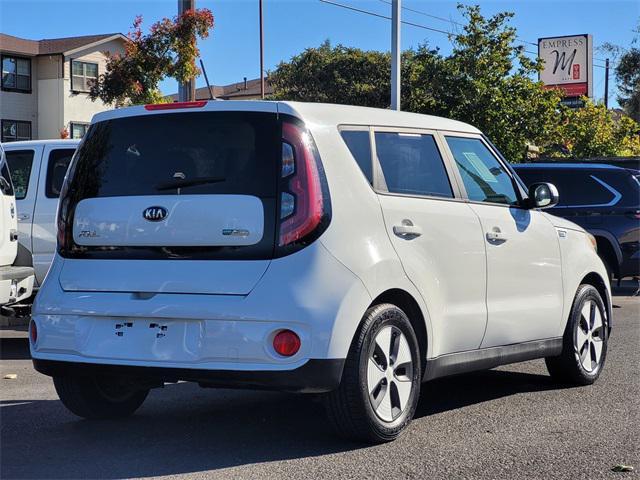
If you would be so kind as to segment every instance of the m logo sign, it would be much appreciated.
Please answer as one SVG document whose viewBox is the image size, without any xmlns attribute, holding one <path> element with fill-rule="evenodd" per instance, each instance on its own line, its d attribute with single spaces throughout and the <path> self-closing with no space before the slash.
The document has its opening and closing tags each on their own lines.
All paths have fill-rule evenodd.
<svg viewBox="0 0 640 480">
<path fill-rule="evenodd" d="M 154 222 L 161 221 L 167 217 L 168 213 L 167 209 L 163 207 L 159 206 L 152 206 L 147 208 L 143 212 L 143 216 L 146 220 Z"/>
<path fill-rule="evenodd" d="M 557 88 L 563 91 L 565 98 L 573 98 L 583 96 L 592 96 L 592 35 L 577 35 L 571 36 L 539 39 L 538 48 L 540 58 L 543 62 L 543 68 L 540 74 L 540 79 L 547 88 Z"/>
</svg>

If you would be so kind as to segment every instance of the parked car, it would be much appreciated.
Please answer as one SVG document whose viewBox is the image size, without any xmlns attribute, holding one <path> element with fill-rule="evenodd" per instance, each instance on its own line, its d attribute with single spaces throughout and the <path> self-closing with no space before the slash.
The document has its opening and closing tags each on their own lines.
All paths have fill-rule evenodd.
<svg viewBox="0 0 640 480">
<path fill-rule="evenodd" d="M 97 114 L 72 162 L 60 198 L 57 254 L 35 302 L 30 330 L 32 359 L 37 370 L 52 377 L 60 399 L 71 412 L 88 419 L 131 415 L 143 402 L 150 388 L 181 380 L 196 382 L 205 387 L 239 387 L 322 393 L 332 424 L 347 437 L 379 442 L 395 439 L 413 418 L 423 380 L 543 357 L 554 380 L 584 385 L 594 382 L 603 369 L 611 320 L 610 288 L 592 236 L 575 224 L 540 211 L 558 201 L 553 184 L 532 184 L 528 193 L 478 129 L 449 119 L 377 109 L 321 104 L 228 101 L 139 106 Z"/>
<path fill-rule="evenodd" d="M 557 186 L 560 199 L 558 205 L 548 211 L 555 215 L 566 218 L 579 225 L 596 237 L 599 253 L 610 275 L 619 279 L 630 276 L 640 276 L 640 171 L 606 164 L 531 163 L 513 166 L 520 178 L 527 184 L 542 182 L 550 182 Z"/>
<path fill-rule="evenodd" d="M 55 253 L 57 232 L 55 219 L 59 193 L 71 158 L 80 140 L 53 140 L 22 141 L 3 144 L 14 184 L 17 208 L 19 239 L 24 255 L 28 257 L 35 270 L 36 287 L 42 284 Z"/>
<path fill-rule="evenodd" d="M 33 288 L 34 278 L 33 268 L 19 264 L 16 260 L 18 253 L 18 236 L 14 190 L 4 150 L 0 144 L 0 306 L 4 315 L 9 315 L 13 313 L 10 305 L 15 304 L 31 296 Z"/>
</svg>

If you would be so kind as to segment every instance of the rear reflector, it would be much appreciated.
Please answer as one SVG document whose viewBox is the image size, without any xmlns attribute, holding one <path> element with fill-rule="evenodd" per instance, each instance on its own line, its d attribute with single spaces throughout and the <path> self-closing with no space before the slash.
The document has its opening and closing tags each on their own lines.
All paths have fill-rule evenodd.
<svg viewBox="0 0 640 480">
<path fill-rule="evenodd" d="M 29 329 L 31 342 L 34 346 L 36 344 L 38 335 L 37 328 L 37 326 L 34 320 L 31 320 L 30 322 Z"/>
<path fill-rule="evenodd" d="M 275 351 L 280 355 L 287 357 L 292 356 L 299 351 L 301 344 L 300 339 L 296 333 L 290 330 L 283 330 L 274 336 L 273 344 Z"/>
<path fill-rule="evenodd" d="M 160 104 L 149 104 L 144 106 L 145 109 L 150 111 L 159 110 L 170 110 L 174 109 L 195 108 L 199 108 L 204 107 L 207 103 L 207 101 L 194 101 L 192 102 L 179 102 Z"/>
</svg>

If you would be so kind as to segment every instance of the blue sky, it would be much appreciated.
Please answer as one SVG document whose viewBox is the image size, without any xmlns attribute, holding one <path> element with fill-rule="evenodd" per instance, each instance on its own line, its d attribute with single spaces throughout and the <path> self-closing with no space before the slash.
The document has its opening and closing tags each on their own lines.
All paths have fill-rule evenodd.
<svg viewBox="0 0 640 480">
<path fill-rule="evenodd" d="M 316 46 L 325 40 L 365 49 L 389 50 L 390 24 L 386 20 L 353 12 L 314 0 L 265 0 L 265 67 L 271 69 L 307 47 Z M 35 39 L 115 32 L 127 33 L 135 15 L 142 14 L 147 27 L 161 17 L 176 15 L 177 0 L 0 0 L 0 32 L 21 37 Z M 512 23 L 518 30 L 520 39 L 533 42 L 539 37 L 591 33 L 596 47 L 606 42 L 626 46 L 630 45 L 640 12 L 640 3 L 636 0 L 577 0 L 573 1 L 551 0 L 490 0 L 464 3 L 480 3 L 485 14 L 508 10 L 516 13 Z M 213 11 L 216 24 L 211 36 L 199 45 L 211 83 L 226 84 L 241 81 L 243 77 L 254 78 L 259 75 L 258 24 L 258 0 L 196 0 L 196 7 L 207 7 Z M 402 34 L 402 48 L 408 48 L 426 42 L 446 53 L 451 49 L 446 35 L 405 25 Z M 454 1 L 403 0 L 403 6 L 454 21 L 461 21 Z M 451 23 L 404 10 L 403 19 L 437 29 L 450 30 L 457 27 Z M 358 8 L 389 15 L 390 7 L 385 0 L 333 0 Z M 604 68 L 594 68 L 594 94 L 597 99 L 603 98 Z M 166 81 L 160 86 L 165 94 L 175 92 L 177 88 L 174 81 Z M 615 99 L 615 84 L 611 78 L 610 97 Z M 605 58 L 603 53 L 595 52 L 595 58 Z M 204 78 L 199 78 L 198 86 L 205 85 Z M 535 51 L 536 47 L 528 44 L 528 49 Z"/>
</svg>

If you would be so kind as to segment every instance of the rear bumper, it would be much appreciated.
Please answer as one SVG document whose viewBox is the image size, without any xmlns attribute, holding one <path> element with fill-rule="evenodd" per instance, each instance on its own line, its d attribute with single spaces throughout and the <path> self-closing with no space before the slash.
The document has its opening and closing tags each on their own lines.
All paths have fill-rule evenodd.
<svg viewBox="0 0 640 480">
<path fill-rule="evenodd" d="M 319 393 L 334 390 L 339 385 L 344 365 L 344 359 L 311 359 L 301 366 L 291 370 L 212 370 L 118 365 L 85 363 L 37 359 L 33 359 L 34 368 L 40 373 L 50 376 L 91 376 L 104 375 L 126 377 L 164 382 L 188 381 L 195 382 L 208 387 L 261 389 L 308 393 Z"/>
</svg>

